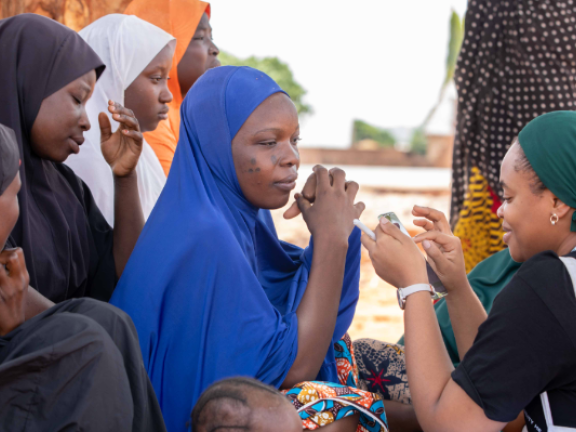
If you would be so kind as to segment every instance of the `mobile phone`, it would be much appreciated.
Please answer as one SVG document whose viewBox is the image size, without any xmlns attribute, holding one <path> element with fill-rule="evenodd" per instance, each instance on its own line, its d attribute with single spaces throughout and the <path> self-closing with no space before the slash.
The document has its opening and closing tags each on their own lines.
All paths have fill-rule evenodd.
<svg viewBox="0 0 576 432">
<path fill-rule="evenodd" d="M 432 285 L 436 293 L 433 299 L 438 299 L 443 297 L 448 294 L 446 289 L 435 272 L 430 265 L 426 259 L 426 265 L 427 273 L 430 285 Z M 401 232 L 410 237 L 410 235 L 394 212 L 388 212 L 378 216 L 378 220 L 384 217 L 398 227 L 401 231 Z"/>
</svg>

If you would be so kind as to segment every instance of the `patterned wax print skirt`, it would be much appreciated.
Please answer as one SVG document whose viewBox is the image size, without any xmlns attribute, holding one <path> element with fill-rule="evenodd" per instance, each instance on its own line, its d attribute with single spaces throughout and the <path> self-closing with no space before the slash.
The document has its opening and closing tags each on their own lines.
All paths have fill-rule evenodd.
<svg viewBox="0 0 576 432">
<path fill-rule="evenodd" d="M 319 382 L 315 381 L 300 383 L 291 389 L 284 392 L 299 412 L 304 430 L 315 430 L 352 415 L 360 414 L 360 422 L 356 432 L 388 432 L 388 426 L 382 396 L 359 389 L 359 380 L 358 369 L 354 355 L 354 349 L 350 337 L 346 334 L 343 339 L 334 345 L 340 383 Z"/>
</svg>

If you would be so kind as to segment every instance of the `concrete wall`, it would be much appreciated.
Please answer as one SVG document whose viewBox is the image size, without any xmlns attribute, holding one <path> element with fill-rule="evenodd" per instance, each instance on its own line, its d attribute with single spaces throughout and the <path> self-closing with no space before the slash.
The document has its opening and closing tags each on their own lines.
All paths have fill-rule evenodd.
<svg viewBox="0 0 576 432">
<path fill-rule="evenodd" d="M 404 153 L 393 149 L 369 150 L 347 149 L 340 150 L 336 149 L 314 148 L 300 147 L 301 162 L 307 164 L 349 165 L 384 166 L 404 166 L 427 167 L 433 166 L 424 156 Z"/>
</svg>

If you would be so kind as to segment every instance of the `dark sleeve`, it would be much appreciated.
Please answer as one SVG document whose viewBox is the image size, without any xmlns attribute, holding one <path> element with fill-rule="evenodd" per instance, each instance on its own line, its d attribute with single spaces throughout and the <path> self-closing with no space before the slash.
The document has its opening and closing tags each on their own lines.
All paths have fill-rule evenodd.
<svg viewBox="0 0 576 432">
<path fill-rule="evenodd" d="M 59 171 L 66 177 L 74 192 L 82 204 L 86 215 L 87 224 L 91 234 L 90 251 L 90 267 L 89 278 L 86 291 L 86 296 L 107 302 L 109 301 L 118 281 L 113 252 L 113 228 L 109 225 L 98 207 L 88 186 L 68 167 L 62 164 L 58 164 Z"/>
<path fill-rule="evenodd" d="M 552 311 L 525 277 L 530 275 L 521 269 L 495 300 L 488 319 L 480 326 L 475 342 L 458 367 L 452 374 L 453 379 L 482 408 L 489 419 L 501 422 L 511 422 L 559 374 L 572 362 L 567 359 L 574 358 L 575 350 L 570 339 Z M 555 274 L 541 270 L 549 276 L 548 290 L 555 286 L 555 277 L 560 284 L 563 275 L 561 267 L 554 267 L 560 271 Z M 539 266 L 529 260 L 523 266 Z"/>
</svg>

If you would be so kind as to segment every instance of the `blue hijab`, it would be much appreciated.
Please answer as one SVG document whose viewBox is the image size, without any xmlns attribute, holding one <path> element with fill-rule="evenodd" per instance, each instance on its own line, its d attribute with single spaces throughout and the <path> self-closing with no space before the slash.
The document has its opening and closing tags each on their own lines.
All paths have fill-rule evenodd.
<svg viewBox="0 0 576 432">
<path fill-rule="evenodd" d="M 204 389 L 217 380 L 238 375 L 254 377 L 276 387 L 281 385 L 298 352 L 296 311 L 306 289 L 313 253 L 312 243 L 304 250 L 278 239 L 269 211 L 256 208 L 246 200 L 240 188 L 232 158 L 231 141 L 251 113 L 268 97 L 283 90 L 267 75 L 249 67 L 220 67 L 207 71 L 188 93 L 181 110 L 182 124 L 179 142 L 166 186 L 145 227 L 113 296 L 111 303 L 123 309 L 132 317 L 138 332 L 145 365 L 161 405 L 169 432 L 184 431 L 192 409 Z M 344 335 L 352 321 L 358 297 L 360 253 L 359 233 L 356 229 L 350 237 L 344 283 L 333 343 Z M 334 352 L 331 346 L 318 376 L 319 380 L 338 382 Z"/>
</svg>

